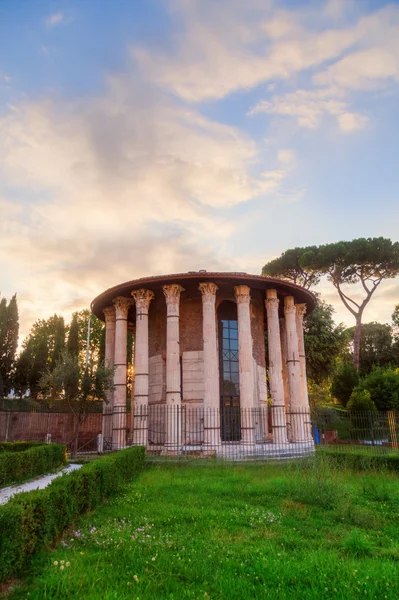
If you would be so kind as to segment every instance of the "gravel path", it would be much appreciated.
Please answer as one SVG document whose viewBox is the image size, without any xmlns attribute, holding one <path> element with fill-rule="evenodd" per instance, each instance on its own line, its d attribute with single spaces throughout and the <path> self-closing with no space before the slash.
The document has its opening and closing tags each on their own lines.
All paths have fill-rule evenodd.
<svg viewBox="0 0 399 600">
<path fill-rule="evenodd" d="M 77 464 L 71 464 L 55 473 L 47 475 L 44 475 L 28 481 L 22 484 L 19 484 L 0 489 L 0 504 L 6 504 L 10 498 L 16 494 L 23 492 L 39 489 L 43 489 L 49 485 L 54 479 L 65 473 L 68 473 L 80 468 L 83 465 Z"/>
</svg>

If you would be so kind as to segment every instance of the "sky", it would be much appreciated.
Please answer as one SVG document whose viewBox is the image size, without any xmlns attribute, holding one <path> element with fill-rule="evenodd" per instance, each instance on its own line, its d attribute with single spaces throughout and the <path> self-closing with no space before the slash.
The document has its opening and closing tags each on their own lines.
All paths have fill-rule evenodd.
<svg viewBox="0 0 399 600">
<path fill-rule="evenodd" d="M 2 296 L 18 295 L 22 338 L 36 319 L 60 313 L 69 321 L 72 311 L 84 308 L 106 288 L 137 277 L 197 270 L 261 272 L 262 266 L 288 248 L 378 236 L 399 240 L 399 3 L 374 0 L 88 0 L 0 0 L 0 289 Z M 364 315 L 364 321 L 388 322 L 399 297 L 399 278 L 383 282 Z M 341 304 L 332 285 L 324 281 L 315 289 L 336 308 L 335 320 L 352 325 L 352 317 Z"/>
</svg>

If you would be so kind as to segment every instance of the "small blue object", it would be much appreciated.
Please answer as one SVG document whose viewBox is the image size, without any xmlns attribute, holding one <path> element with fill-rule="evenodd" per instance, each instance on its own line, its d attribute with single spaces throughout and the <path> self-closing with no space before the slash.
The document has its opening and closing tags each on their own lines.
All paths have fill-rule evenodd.
<svg viewBox="0 0 399 600">
<path fill-rule="evenodd" d="M 315 444 L 320 444 L 320 436 L 318 430 L 318 429 L 315 425 L 313 429 L 314 431 L 314 436 Z"/>
</svg>

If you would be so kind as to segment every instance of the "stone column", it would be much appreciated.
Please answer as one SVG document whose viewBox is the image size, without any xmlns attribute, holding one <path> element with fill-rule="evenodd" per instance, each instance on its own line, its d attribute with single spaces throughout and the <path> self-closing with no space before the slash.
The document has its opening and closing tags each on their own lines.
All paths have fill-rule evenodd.
<svg viewBox="0 0 399 600">
<path fill-rule="evenodd" d="M 305 303 L 301 304 L 296 304 L 296 324 L 298 340 L 298 349 L 300 364 L 300 374 L 302 394 L 302 399 L 301 401 L 302 409 L 307 416 L 305 419 L 305 428 L 306 436 L 309 441 L 312 439 L 311 434 L 311 424 L 308 391 L 306 368 L 306 359 L 304 341 L 304 337 L 303 320 L 306 313 L 307 307 Z"/>
<path fill-rule="evenodd" d="M 266 301 L 268 340 L 269 372 L 270 389 L 272 404 L 272 420 L 273 444 L 282 444 L 288 442 L 287 436 L 283 378 L 282 367 L 282 357 L 278 309 L 279 303 L 276 290 L 267 290 L 266 297 Z"/>
<path fill-rule="evenodd" d="M 135 379 L 135 344 L 136 332 L 136 328 L 135 324 L 129 324 L 128 332 L 129 331 L 130 331 L 132 335 L 133 340 L 132 351 L 131 361 L 132 367 L 131 393 L 131 408 L 132 406 L 131 412 L 133 412 L 134 404 Z"/>
<path fill-rule="evenodd" d="M 288 441 L 291 441 L 291 422 L 289 396 L 287 376 L 287 345 L 286 334 L 285 317 L 279 319 L 280 327 L 280 340 L 281 344 L 282 366 L 282 372 L 284 391 L 284 399 L 286 416 L 287 430 L 287 435 Z"/>
<path fill-rule="evenodd" d="M 148 406 L 149 384 L 149 345 L 148 322 L 148 314 L 149 306 L 154 294 L 151 290 L 144 289 L 140 289 L 131 292 L 134 299 L 136 307 L 136 326 L 135 349 L 135 377 L 134 406 L 132 411 L 133 419 L 133 443 L 137 445 L 142 445 L 147 446 L 148 440 Z"/>
<path fill-rule="evenodd" d="M 296 324 L 298 340 L 298 349 L 300 364 L 301 390 L 302 388 L 302 403 L 305 407 L 309 404 L 308 399 L 307 380 L 306 373 L 306 363 L 304 341 L 303 322 L 304 316 L 306 312 L 306 304 L 296 304 Z"/>
<path fill-rule="evenodd" d="M 114 368 L 115 338 L 116 316 L 115 306 L 111 306 L 104 309 L 105 323 L 105 366 L 112 369 Z M 112 439 L 112 422 L 113 400 L 113 390 L 108 390 L 106 394 L 107 403 L 103 403 L 102 437 L 108 444 Z"/>
<path fill-rule="evenodd" d="M 300 364 L 298 348 L 298 338 L 296 326 L 296 308 L 294 302 L 294 298 L 288 295 L 285 299 L 285 304 L 284 308 L 286 328 L 287 350 L 287 358 L 286 365 L 288 384 L 290 410 L 291 416 L 292 442 L 303 442 L 307 440 L 304 423 L 304 417 L 302 403 L 302 393 L 300 373 Z"/>
<path fill-rule="evenodd" d="M 237 304 L 238 326 L 239 366 L 241 421 L 241 434 L 243 442 L 253 444 L 255 441 L 254 389 L 253 356 L 250 311 L 250 288 L 245 285 L 235 286 L 235 295 Z"/>
<path fill-rule="evenodd" d="M 127 322 L 128 310 L 131 305 L 131 300 L 124 297 L 118 297 L 113 300 L 116 313 L 115 333 L 114 378 L 113 419 L 112 449 L 120 449 L 126 447 L 126 396 L 127 392 L 126 385 L 126 369 L 127 347 Z"/>
<path fill-rule="evenodd" d="M 204 378 L 205 391 L 204 392 L 204 442 L 206 446 L 220 445 L 220 393 L 219 370 L 219 364 L 217 348 L 217 327 L 215 306 L 217 287 L 214 283 L 208 283 L 200 283 L 199 288 L 202 295 L 203 319 L 203 356 Z"/>
<path fill-rule="evenodd" d="M 167 308 L 166 373 L 167 435 L 166 440 L 166 446 L 170 449 L 176 449 L 180 447 L 181 443 L 181 428 L 182 422 L 181 399 L 181 378 L 180 355 L 179 332 L 179 313 L 180 293 L 185 290 L 178 284 L 163 285 Z"/>
</svg>

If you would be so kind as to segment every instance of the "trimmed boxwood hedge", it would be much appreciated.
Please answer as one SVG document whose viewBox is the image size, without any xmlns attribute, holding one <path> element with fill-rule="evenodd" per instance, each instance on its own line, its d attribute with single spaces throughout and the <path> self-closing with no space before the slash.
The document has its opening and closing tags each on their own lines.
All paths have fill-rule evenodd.
<svg viewBox="0 0 399 600">
<path fill-rule="evenodd" d="M 56 469 L 66 463 L 66 447 L 59 444 L 44 444 L 32 446 L 23 451 L 19 451 L 14 448 L 12 452 L 4 451 L 0 452 L 0 487 L 13 483 L 17 483 L 33 477 L 45 474 Z"/>
<path fill-rule="evenodd" d="M 85 511 L 93 509 L 108 497 L 117 494 L 125 482 L 133 480 L 143 468 L 144 464 L 145 451 L 143 447 L 134 447 L 103 457 L 72 472 L 57 478 L 46 489 L 22 493 L 15 496 L 5 505 L 0 506 L 0 581 L 20 572 L 26 565 L 32 554 L 55 539 Z"/>
<path fill-rule="evenodd" d="M 368 454 L 364 452 L 356 452 L 356 450 L 345 451 L 323 450 L 322 455 L 327 457 L 335 464 L 340 467 L 353 469 L 358 471 L 379 470 L 386 470 L 394 472 L 399 472 L 399 455 L 397 454 L 376 455 Z"/>
<path fill-rule="evenodd" d="M 0 442 L 0 452 L 19 452 L 27 450 L 31 448 L 45 445 L 45 442 L 33 441 L 19 441 L 17 442 Z"/>
</svg>

